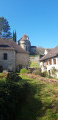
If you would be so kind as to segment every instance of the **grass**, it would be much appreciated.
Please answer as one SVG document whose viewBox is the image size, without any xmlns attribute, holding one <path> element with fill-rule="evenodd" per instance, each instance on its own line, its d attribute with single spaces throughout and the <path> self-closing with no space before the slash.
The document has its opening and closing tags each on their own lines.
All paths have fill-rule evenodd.
<svg viewBox="0 0 58 120">
<path fill-rule="evenodd" d="M 37 57 L 41 55 L 39 55 L 29 55 L 29 57 Z"/>
<path fill-rule="evenodd" d="M 34 61 L 30 62 L 30 67 L 38 68 L 39 67 L 39 63 L 37 62 L 32 62 Z"/>
<path fill-rule="evenodd" d="M 16 120 L 58 120 L 58 86 L 57 84 L 45 83 L 41 81 L 34 79 L 32 79 L 28 77 L 25 75 L 21 75 L 21 76 L 23 80 L 23 81 L 27 81 L 29 84 L 30 89 L 30 93 L 28 95 L 26 102 L 25 101 L 21 108 L 21 110 L 19 110 L 20 106 L 18 104 L 18 109 L 16 115 Z"/>
</svg>

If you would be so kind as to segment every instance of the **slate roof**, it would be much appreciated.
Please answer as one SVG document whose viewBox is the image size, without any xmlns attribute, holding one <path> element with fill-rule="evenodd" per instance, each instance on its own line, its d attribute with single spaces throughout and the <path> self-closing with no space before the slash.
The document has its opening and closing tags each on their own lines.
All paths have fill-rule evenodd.
<svg viewBox="0 0 58 120">
<path fill-rule="evenodd" d="M 23 49 L 11 39 L 9 38 L 0 38 L 0 49 L 6 49 L 13 50 L 19 53 L 24 53 L 28 54 L 28 52 Z"/>
<path fill-rule="evenodd" d="M 52 58 L 57 56 L 58 54 L 58 46 L 52 49 L 44 56 L 40 59 L 40 61 L 44 61 L 44 60 Z"/>
</svg>

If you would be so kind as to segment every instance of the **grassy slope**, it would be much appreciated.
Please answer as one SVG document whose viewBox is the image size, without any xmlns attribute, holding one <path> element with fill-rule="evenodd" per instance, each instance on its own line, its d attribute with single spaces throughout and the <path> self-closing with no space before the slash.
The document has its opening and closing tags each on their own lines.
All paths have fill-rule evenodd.
<svg viewBox="0 0 58 120">
<path fill-rule="evenodd" d="M 26 103 L 23 104 L 20 112 L 18 108 L 16 119 L 17 120 L 58 120 L 58 85 L 54 84 L 50 84 L 52 83 L 48 84 L 34 79 L 32 79 L 24 75 L 21 75 L 21 76 L 23 80 L 28 82 L 30 85 L 30 93 L 29 93 L 27 98 Z"/>
<path fill-rule="evenodd" d="M 39 67 L 39 63 L 37 62 L 31 62 L 30 65 L 30 67 L 38 68 Z"/>
</svg>

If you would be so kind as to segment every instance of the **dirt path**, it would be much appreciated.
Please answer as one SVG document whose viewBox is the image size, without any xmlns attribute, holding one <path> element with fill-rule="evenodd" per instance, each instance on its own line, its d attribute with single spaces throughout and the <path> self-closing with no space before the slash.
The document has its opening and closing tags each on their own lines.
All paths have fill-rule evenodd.
<svg viewBox="0 0 58 120">
<path fill-rule="evenodd" d="M 46 78 L 47 77 L 42 77 L 38 75 L 30 74 L 26 74 L 28 77 L 42 81 L 49 83 L 53 83 L 58 84 L 58 80 L 54 79 Z"/>
</svg>

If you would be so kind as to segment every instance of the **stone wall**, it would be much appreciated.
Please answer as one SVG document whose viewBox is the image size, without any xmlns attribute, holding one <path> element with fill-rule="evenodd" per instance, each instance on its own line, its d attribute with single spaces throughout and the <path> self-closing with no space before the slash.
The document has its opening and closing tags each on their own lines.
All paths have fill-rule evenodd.
<svg viewBox="0 0 58 120">
<path fill-rule="evenodd" d="M 33 56 L 35 57 L 31 57 L 28 59 L 32 62 L 39 62 L 40 56 L 35 56 L 37 57 Z"/>
<path fill-rule="evenodd" d="M 2 66 L 3 70 L 14 71 L 15 71 L 15 51 L 11 50 L 0 50 L 0 66 Z M 3 57 L 4 53 L 7 53 L 7 60 L 4 60 Z"/>
<path fill-rule="evenodd" d="M 16 56 L 16 70 L 20 64 L 24 67 L 27 67 L 29 64 L 29 55 L 24 53 L 17 53 Z"/>
<path fill-rule="evenodd" d="M 20 64 L 24 67 L 27 67 L 29 64 L 29 55 L 24 53 L 17 53 L 13 50 L 0 50 L 0 68 L 2 65 L 3 70 L 11 71 L 15 72 Z M 7 53 L 7 60 L 4 60 L 3 57 L 4 53 Z"/>
</svg>

